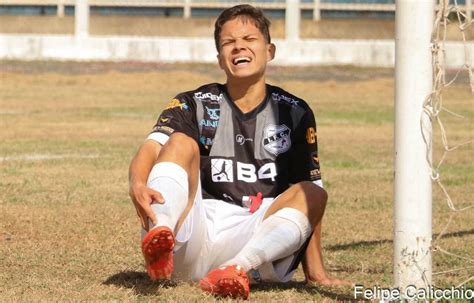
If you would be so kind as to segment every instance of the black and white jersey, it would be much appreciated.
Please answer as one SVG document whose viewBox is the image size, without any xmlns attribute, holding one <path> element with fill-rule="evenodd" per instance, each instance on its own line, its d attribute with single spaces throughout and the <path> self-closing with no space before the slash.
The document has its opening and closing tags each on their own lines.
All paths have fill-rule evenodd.
<svg viewBox="0 0 474 303">
<path fill-rule="evenodd" d="M 170 102 L 160 116 L 149 138 L 164 144 L 169 136 L 175 132 L 182 132 L 197 141 L 200 150 L 201 184 L 204 198 L 214 198 L 242 206 L 244 197 L 261 193 L 266 197 L 275 197 L 287 189 L 289 185 L 306 180 L 321 185 L 321 179 L 317 145 L 316 126 L 313 113 L 307 103 L 278 87 L 268 85 L 265 99 L 251 112 L 243 113 L 228 96 L 225 85 L 214 83 L 200 87 L 196 90 L 179 94 Z"/>
</svg>

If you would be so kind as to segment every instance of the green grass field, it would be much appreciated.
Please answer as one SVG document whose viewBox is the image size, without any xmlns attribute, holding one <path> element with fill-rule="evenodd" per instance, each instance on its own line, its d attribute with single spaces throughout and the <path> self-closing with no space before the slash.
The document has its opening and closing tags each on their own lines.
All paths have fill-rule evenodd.
<svg viewBox="0 0 474 303">
<path fill-rule="evenodd" d="M 206 82 L 225 80 L 216 66 L 206 65 L 122 64 L 106 63 L 0 62 L 0 301 L 214 301 L 191 284 L 180 282 L 167 284 L 153 283 L 146 276 L 139 247 L 139 222 L 128 196 L 128 164 L 138 147 L 151 129 L 157 116 L 169 100 L 178 92 L 194 88 Z M 283 87 L 308 100 L 316 114 L 323 178 L 330 197 L 323 225 L 323 244 L 327 268 L 333 276 L 352 280 L 367 287 L 377 285 L 389 288 L 392 282 L 393 108 L 393 69 L 361 69 L 352 67 L 298 68 L 282 68 L 272 67 L 269 72 L 269 82 Z M 474 275 L 474 209 L 456 214 L 437 246 L 468 259 L 461 259 L 437 251 L 433 252 L 433 272 L 461 269 L 453 272 L 432 276 L 436 285 L 442 287 L 457 285 Z M 354 296 L 351 288 L 312 287 L 304 285 L 300 269 L 293 282 L 287 285 L 265 285 L 252 288 L 251 301 L 282 301 L 286 302 L 351 300 Z M 473 204 L 474 182 L 474 143 L 450 154 L 441 169 L 441 176 L 458 208 Z M 449 109 L 464 114 L 465 120 L 443 114 L 451 143 L 473 138 L 474 107 L 473 98 L 464 76 L 445 92 L 444 103 Z M 433 184 L 433 234 L 440 234 L 451 216 L 444 197 L 439 188 Z M 440 150 L 438 143 L 434 158 L 439 158 Z M 466 285 L 474 288 L 473 280 Z"/>
</svg>

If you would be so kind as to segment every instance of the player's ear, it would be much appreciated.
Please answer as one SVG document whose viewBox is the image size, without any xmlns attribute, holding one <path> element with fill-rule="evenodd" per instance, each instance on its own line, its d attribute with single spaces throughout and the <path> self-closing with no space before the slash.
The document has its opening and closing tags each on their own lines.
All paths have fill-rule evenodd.
<svg viewBox="0 0 474 303">
<path fill-rule="evenodd" d="M 267 46 L 267 61 L 270 61 L 274 59 L 276 51 L 276 47 L 275 44 L 271 43 L 270 42 Z"/>
<path fill-rule="evenodd" d="M 224 69 L 224 66 L 223 59 L 220 52 L 219 52 L 216 57 L 217 57 L 218 63 L 220 68 L 223 69 Z"/>
</svg>

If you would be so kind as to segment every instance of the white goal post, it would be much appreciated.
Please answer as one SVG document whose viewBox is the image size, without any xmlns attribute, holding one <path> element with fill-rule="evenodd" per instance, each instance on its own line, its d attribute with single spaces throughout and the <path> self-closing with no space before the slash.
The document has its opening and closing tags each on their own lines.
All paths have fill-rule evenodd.
<svg viewBox="0 0 474 303">
<path fill-rule="evenodd" d="M 433 81 L 431 42 L 431 36 L 434 22 L 435 6 L 435 0 L 396 0 L 395 85 L 395 143 L 394 168 L 395 172 L 394 189 L 394 286 L 404 290 L 411 285 L 421 288 L 426 288 L 431 285 L 432 267 L 431 251 L 432 231 L 432 192 L 431 169 L 428 162 L 431 139 L 431 122 L 428 115 L 424 114 L 423 107 L 425 101 L 432 91 Z"/>
</svg>

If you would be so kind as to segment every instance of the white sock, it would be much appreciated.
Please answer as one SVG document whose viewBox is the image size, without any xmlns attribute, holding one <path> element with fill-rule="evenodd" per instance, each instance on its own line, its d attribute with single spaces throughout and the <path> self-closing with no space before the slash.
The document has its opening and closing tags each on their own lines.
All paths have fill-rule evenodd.
<svg viewBox="0 0 474 303">
<path fill-rule="evenodd" d="M 290 255 L 297 251 L 305 242 L 311 233 L 311 226 L 309 221 L 305 215 L 300 211 L 293 208 L 283 208 L 263 221 L 249 241 L 234 258 L 224 263 L 224 265 L 239 265 L 247 272 L 252 269 L 256 269 L 262 264 L 280 259 Z"/>
<path fill-rule="evenodd" d="M 187 206 L 188 200 L 188 176 L 186 171 L 180 166 L 172 162 L 160 162 L 154 166 L 150 173 L 147 184 L 147 186 L 161 193 L 165 201 L 164 204 L 155 203 L 151 205 L 151 207 L 157 218 L 157 224 L 155 227 L 150 219 L 149 221 L 150 230 L 158 226 L 165 226 L 174 231 L 179 218 Z M 142 238 L 145 236 L 142 230 Z"/>
</svg>

